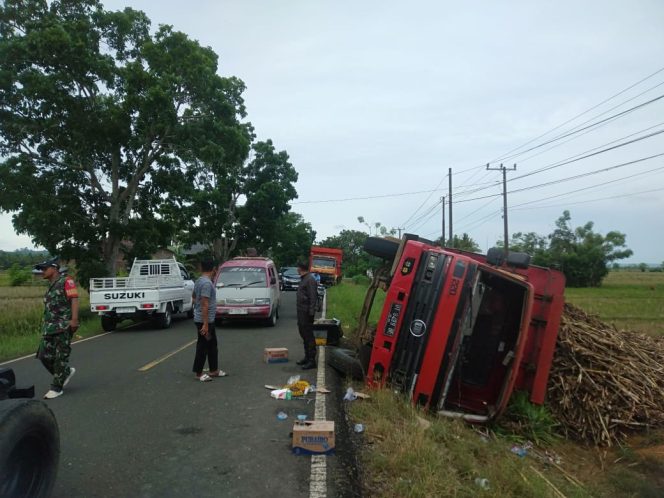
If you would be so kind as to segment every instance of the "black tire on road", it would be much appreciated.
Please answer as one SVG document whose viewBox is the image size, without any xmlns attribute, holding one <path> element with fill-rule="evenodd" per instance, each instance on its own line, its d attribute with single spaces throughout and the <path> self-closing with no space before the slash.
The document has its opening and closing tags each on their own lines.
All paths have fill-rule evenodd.
<svg viewBox="0 0 664 498">
<path fill-rule="evenodd" d="M 10 399 L 0 401 L 0 497 L 45 497 L 50 496 L 56 478 L 60 453 L 59 432 L 57 422 L 52 412 L 43 402 L 23 399 Z"/>
<path fill-rule="evenodd" d="M 101 315 L 101 323 L 102 329 L 106 332 L 110 332 L 115 330 L 117 325 L 117 320 L 116 316 L 106 315 Z"/>
<path fill-rule="evenodd" d="M 163 329 L 167 329 L 171 326 L 172 320 L 172 312 L 170 304 L 168 304 L 164 313 L 159 313 L 155 314 L 155 319 L 154 317 L 155 322 L 158 327 Z"/>
<path fill-rule="evenodd" d="M 327 348 L 327 363 L 333 368 L 346 377 L 350 377 L 355 380 L 364 380 L 365 376 L 362 366 L 358 357 L 358 353 L 354 350 L 334 347 L 332 348 Z"/>
<path fill-rule="evenodd" d="M 275 308 L 275 309 L 267 320 L 266 322 L 267 326 L 272 327 L 276 326 L 278 317 L 278 309 Z"/>
<path fill-rule="evenodd" d="M 401 243 L 395 240 L 378 237 L 368 237 L 365 242 L 363 247 L 365 252 L 385 260 L 393 260 L 397 253 L 400 244 Z"/>
</svg>

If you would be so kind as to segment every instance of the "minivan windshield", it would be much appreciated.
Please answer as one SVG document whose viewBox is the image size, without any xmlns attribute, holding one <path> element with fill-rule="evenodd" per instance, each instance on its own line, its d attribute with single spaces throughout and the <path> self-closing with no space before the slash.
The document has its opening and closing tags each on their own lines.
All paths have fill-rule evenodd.
<svg viewBox="0 0 664 498">
<path fill-rule="evenodd" d="M 222 267 L 218 277 L 216 285 L 218 288 L 227 287 L 238 287 L 242 288 L 249 287 L 266 287 L 267 283 L 266 272 L 264 268 L 250 267 Z"/>
</svg>

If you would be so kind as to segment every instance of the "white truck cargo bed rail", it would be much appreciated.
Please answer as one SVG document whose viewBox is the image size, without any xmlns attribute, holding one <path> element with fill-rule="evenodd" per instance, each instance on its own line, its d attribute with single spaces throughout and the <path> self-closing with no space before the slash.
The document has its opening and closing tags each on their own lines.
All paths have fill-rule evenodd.
<svg viewBox="0 0 664 498">
<path fill-rule="evenodd" d="M 161 260 L 134 260 L 129 277 L 101 278 L 94 278 L 90 280 L 90 290 L 125 289 L 155 289 L 182 286 L 182 278 L 179 266 L 175 259 L 163 259 Z"/>
</svg>

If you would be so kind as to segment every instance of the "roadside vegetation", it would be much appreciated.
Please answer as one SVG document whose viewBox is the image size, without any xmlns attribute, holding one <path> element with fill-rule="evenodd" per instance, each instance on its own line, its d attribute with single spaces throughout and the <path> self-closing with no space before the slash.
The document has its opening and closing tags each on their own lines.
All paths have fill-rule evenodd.
<svg viewBox="0 0 664 498">
<path fill-rule="evenodd" d="M 547 408 L 532 405 L 523 396 L 515 395 L 506 414 L 494 427 L 472 426 L 458 421 L 434 417 L 414 407 L 408 400 L 385 389 L 368 391 L 365 385 L 355 382 L 353 387 L 371 394 L 371 399 L 355 401 L 348 405 L 348 413 L 352 423 L 363 423 L 365 430 L 357 436 L 365 493 L 369 496 L 394 497 L 465 496 L 526 497 L 625 497 L 658 497 L 664 495 L 664 430 L 636 434 L 622 445 L 611 449 L 588 446 L 566 440 L 556 432 L 556 422 Z M 635 329 L 654 335 L 663 335 L 662 322 L 664 302 L 664 273 L 611 271 L 600 288 L 566 289 L 566 299 L 621 329 Z M 367 280 L 347 279 L 343 284 L 328 290 L 328 315 L 341 318 L 346 338 L 352 342 L 367 284 Z M 378 320 L 385 293 L 378 291 L 370 323 Z"/>
<path fill-rule="evenodd" d="M 10 279 L 7 272 L 0 272 L 0 325 L 0 362 L 35 352 L 38 346 L 41 334 L 40 329 L 43 312 L 43 297 L 46 290 L 46 283 L 34 277 L 26 284 L 19 286 L 9 286 Z M 80 320 L 81 326 L 76 334 L 77 338 L 89 337 L 100 332 L 100 323 L 98 317 L 90 312 L 88 293 L 79 287 L 80 301 Z"/>
</svg>

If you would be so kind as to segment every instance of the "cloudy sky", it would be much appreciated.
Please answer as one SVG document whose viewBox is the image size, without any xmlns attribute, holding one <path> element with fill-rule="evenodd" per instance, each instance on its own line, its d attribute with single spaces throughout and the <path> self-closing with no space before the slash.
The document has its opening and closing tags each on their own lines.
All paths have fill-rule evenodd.
<svg viewBox="0 0 664 498">
<path fill-rule="evenodd" d="M 259 140 L 271 138 L 278 149 L 287 151 L 299 175 L 293 209 L 311 223 L 320 240 L 343 229 L 366 229 L 357 218 L 433 238 L 441 236 L 441 196 L 448 196 L 448 169 L 452 168 L 454 233 L 467 232 L 485 250 L 503 237 L 501 174 L 485 167 L 516 166 L 508 175 L 509 232 L 551 233 L 556 219 L 568 208 L 574 227 L 593 221 L 597 232 L 622 231 L 635 255 L 626 262 L 664 262 L 664 132 L 664 68 L 664 2 L 657 0 L 613 1 L 385 1 L 248 0 L 140 1 L 106 0 L 109 10 L 129 6 L 146 12 L 155 25 L 169 23 L 220 54 L 219 74 L 239 76 L 246 84 L 245 103 Z M 6 214 L 0 218 L 0 249 L 31 246 L 29 238 L 15 236 Z"/>
</svg>

